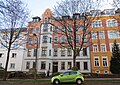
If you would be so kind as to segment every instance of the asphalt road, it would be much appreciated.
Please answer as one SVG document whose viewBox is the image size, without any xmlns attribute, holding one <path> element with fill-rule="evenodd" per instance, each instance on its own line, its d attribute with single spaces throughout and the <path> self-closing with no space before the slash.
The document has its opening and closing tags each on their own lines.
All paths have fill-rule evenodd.
<svg viewBox="0 0 120 85">
<path fill-rule="evenodd" d="M 34 83 L 27 82 L 21 83 L 7 82 L 3 82 L 5 83 L 0 83 L 0 85 L 52 85 L 52 84 L 48 82 L 44 82 Z M 81 85 L 120 85 L 120 82 L 116 83 L 117 82 L 96 82 L 92 81 L 94 82 L 85 82 Z M 59 84 L 62 85 L 78 85 L 76 84 Z"/>
</svg>

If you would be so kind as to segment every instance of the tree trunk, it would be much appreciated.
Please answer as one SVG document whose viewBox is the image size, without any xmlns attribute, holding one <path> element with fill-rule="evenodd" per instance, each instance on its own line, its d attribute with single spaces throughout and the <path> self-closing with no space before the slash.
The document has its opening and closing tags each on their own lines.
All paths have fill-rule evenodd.
<svg viewBox="0 0 120 85">
<path fill-rule="evenodd" d="M 6 81 L 7 75 L 7 70 L 9 59 L 10 50 L 11 44 L 8 49 L 7 56 L 6 64 L 5 67 L 4 74 L 3 81 Z"/>
<path fill-rule="evenodd" d="M 77 56 L 73 55 L 73 67 L 76 67 L 76 57 Z"/>
</svg>

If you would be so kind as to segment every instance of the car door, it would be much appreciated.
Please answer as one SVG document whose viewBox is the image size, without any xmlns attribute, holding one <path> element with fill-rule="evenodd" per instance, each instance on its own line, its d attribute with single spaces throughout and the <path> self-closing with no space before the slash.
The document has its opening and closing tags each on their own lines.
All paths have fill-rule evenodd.
<svg viewBox="0 0 120 85">
<path fill-rule="evenodd" d="M 77 80 L 75 80 L 77 76 L 77 71 L 71 71 L 69 77 L 70 82 L 75 82 Z"/>
<path fill-rule="evenodd" d="M 69 72 L 65 72 L 61 75 L 60 76 L 60 82 L 68 82 L 69 80 Z"/>
</svg>

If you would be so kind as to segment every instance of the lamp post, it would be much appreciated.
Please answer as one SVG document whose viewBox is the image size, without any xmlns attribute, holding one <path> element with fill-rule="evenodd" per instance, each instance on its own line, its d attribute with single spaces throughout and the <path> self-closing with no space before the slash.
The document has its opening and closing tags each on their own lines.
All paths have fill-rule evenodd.
<svg viewBox="0 0 120 85">
<path fill-rule="evenodd" d="M 35 33 L 32 35 L 36 37 L 36 42 L 37 40 L 36 44 L 37 44 L 35 48 L 35 54 L 36 52 L 35 57 L 35 63 L 34 74 L 34 78 L 36 81 L 37 77 L 37 56 L 38 44 L 38 39 L 36 34 Z M 34 42 L 35 42 L 35 41 L 34 40 Z"/>
</svg>

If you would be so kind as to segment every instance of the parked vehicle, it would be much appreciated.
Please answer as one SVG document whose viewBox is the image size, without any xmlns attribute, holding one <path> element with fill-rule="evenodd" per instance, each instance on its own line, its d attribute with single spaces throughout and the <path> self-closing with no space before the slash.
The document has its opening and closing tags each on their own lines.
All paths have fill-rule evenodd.
<svg viewBox="0 0 120 85">
<path fill-rule="evenodd" d="M 79 85 L 83 83 L 84 79 L 84 78 L 81 72 L 80 71 L 76 71 L 72 70 L 71 71 L 67 71 L 57 76 L 52 77 L 51 79 L 51 83 L 57 85 L 61 83 L 75 83 L 79 84 Z"/>
</svg>

